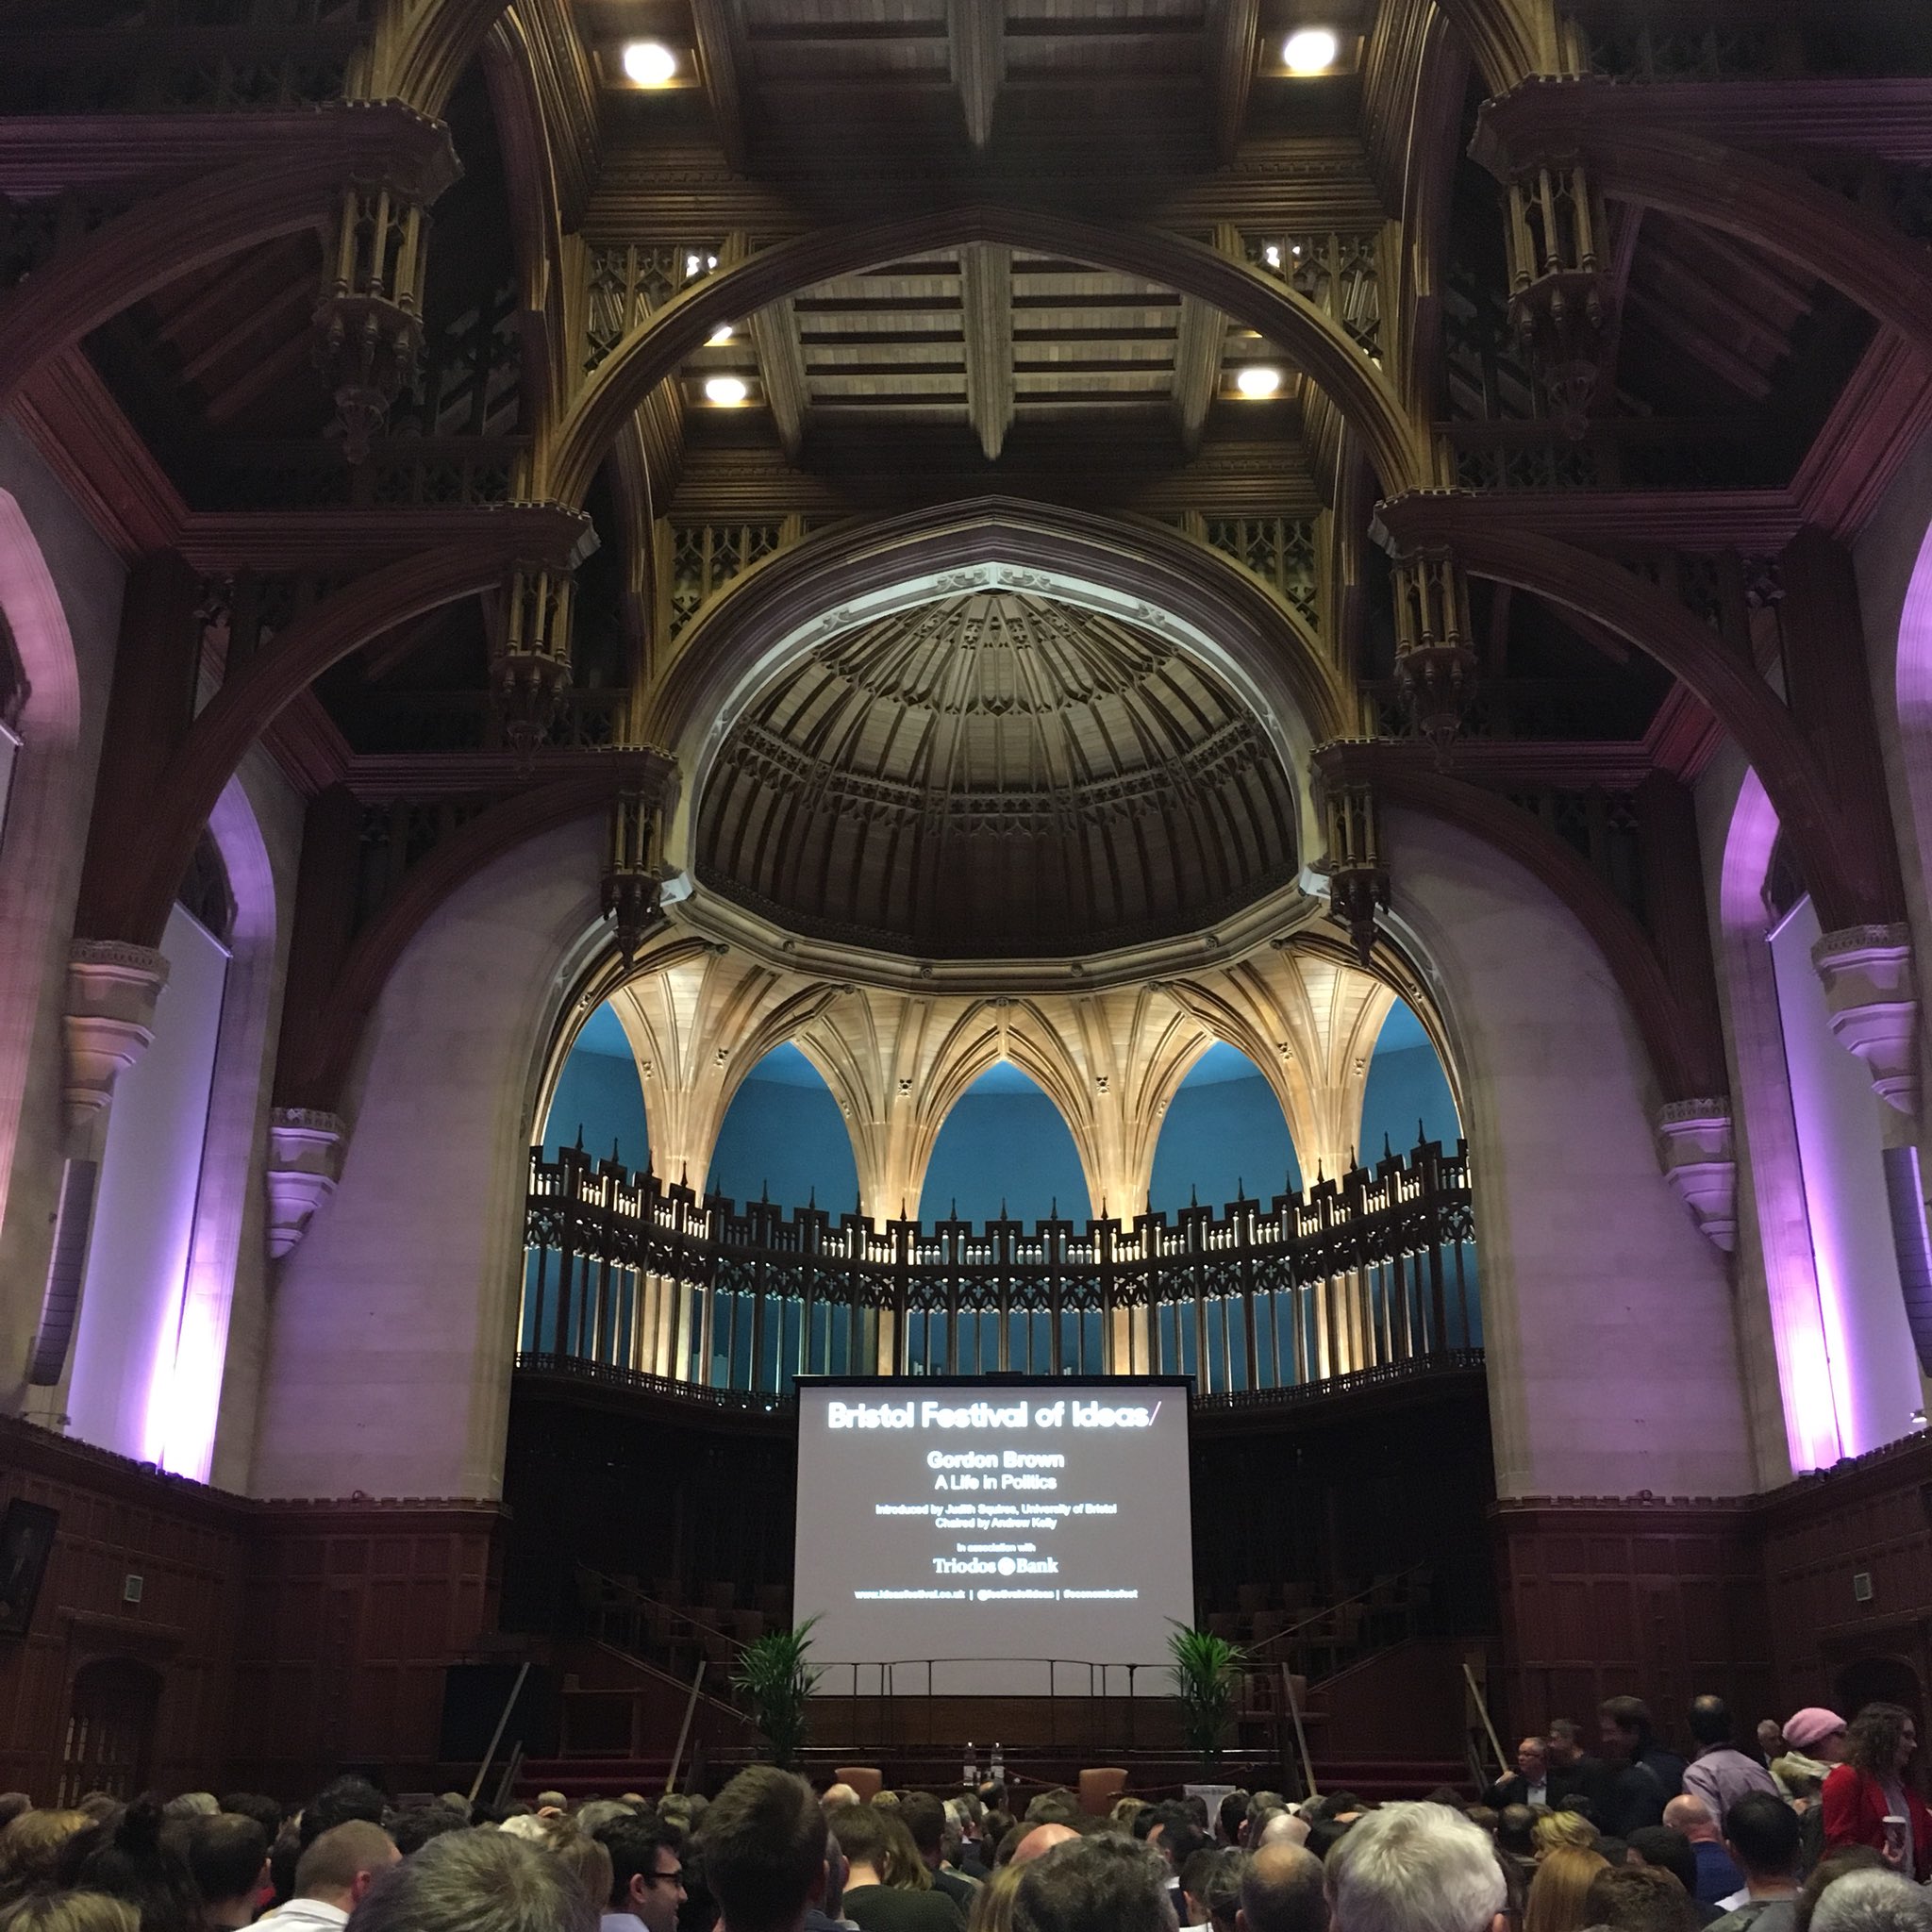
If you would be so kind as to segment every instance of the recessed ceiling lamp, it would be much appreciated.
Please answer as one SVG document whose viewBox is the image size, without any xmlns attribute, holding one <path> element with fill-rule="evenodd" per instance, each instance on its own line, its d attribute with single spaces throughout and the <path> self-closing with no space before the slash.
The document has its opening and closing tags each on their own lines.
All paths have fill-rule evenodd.
<svg viewBox="0 0 1932 1932">
<path fill-rule="evenodd" d="M 1241 369 L 1236 377 L 1236 387 L 1240 393 L 1252 399 L 1263 399 L 1274 395 L 1280 390 L 1282 379 L 1281 372 L 1274 367 L 1262 365 L 1249 365 Z"/>
<path fill-rule="evenodd" d="M 720 375 L 708 378 L 705 384 L 705 394 L 709 402 L 720 407 L 734 407 L 743 404 L 749 396 L 749 385 L 741 378 L 730 375 Z"/>
<path fill-rule="evenodd" d="M 1324 28 L 1304 28 L 1291 35 L 1283 45 L 1283 62 L 1291 74 L 1308 75 L 1325 72 L 1335 64 L 1340 51 L 1339 38 L 1333 31 Z"/>
<path fill-rule="evenodd" d="M 730 342 L 734 338 L 734 329 L 732 325 L 727 323 L 719 325 L 707 339 L 707 346 L 720 346 Z"/>
<path fill-rule="evenodd" d="M 654 41 L 636 41 L 625 44 L 622 57 L 624 70 L 629 79 L 642 87 L 664 87 L 675 78 L 678 69 L 677 56 L 672 48 L 662 42 Z"/>
</svg>

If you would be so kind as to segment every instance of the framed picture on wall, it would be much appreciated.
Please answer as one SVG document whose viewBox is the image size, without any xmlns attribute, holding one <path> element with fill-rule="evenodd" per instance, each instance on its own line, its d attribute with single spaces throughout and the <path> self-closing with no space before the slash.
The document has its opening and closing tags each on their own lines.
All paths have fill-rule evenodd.
<svg viewBox="0 0 1932 1932">
<path fill-rule="evenodd" d="M 51 1557 L 59 1517 L 55 1508 L 17 1498 L 11 1501 L 0 1524 L 0 1638 L 25 1638 L 28 1633 L 37 1601 Z"/>
</svg>

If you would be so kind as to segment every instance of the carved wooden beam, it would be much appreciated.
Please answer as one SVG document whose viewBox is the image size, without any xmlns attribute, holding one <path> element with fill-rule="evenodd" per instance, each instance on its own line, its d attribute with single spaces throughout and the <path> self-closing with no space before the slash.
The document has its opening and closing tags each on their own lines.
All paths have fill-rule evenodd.
<svg viewBox="0 0 1932 1932">
<path fill-rule="evenodd" d="M 1259 25 L 1259 0 L 1209 0 L 1204 32 L 1207 76 L 1212 108 L 1216 157 L 1224 165 L 1233 159 L 1245 121 L 1249 97 L 1257 64 L 1257 41 Z"/>
<path fill-rule="evenodd" d="M 1184 449 L 1190 458 L 1198 453 L 1219 384 L 1227 320 L 1214 308 L 1193 297 L 1184 297 L 1177 326 L 1172 391 L 1173 409 Z"/>
<path fill-rule="evenodd" d="M 968 416 L 988 459 L 997 459 L 1015 413 L 1010 248 L 999 243 L 971 242 L 961 249 L 961 304 L 964 322 Z"/>
<path fill-rule="evenodd" d="M 961 100 L 969 138 L 974 149 L 984 148 L 991 139 L 996 98 L 1005 77 L 1004 0 L 947 0 L 947 17 L 951 75 Z"/>
<path fill-rule="evenodd" d="M 740 73 L 738 8 L 735 0 L 691 0 L 691 13 L 699 74 L 710 104 L 719 140 L 729 166 L 737 172 L 745 166 L 745 127 Z"/>
<path fill-rule="evenodd" d="M 809 389 L 792 301 L 788 297 L 758 310 L 749 320 L 749 332 L 758 360 L 761 385 L 778 438 L 788 458 L 796 462 L 802 449 L 806 419 L 809 404 Z"/>
</svg>

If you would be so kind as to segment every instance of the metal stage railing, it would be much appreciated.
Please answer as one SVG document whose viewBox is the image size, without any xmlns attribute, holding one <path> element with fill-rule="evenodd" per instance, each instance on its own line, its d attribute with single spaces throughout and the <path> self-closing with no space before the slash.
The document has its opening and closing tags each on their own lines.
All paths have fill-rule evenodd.
<svg viewBox="0 0 1932 1932">
<path fill-rule="evenodd" d="M 677 1392 L 786 1396 L 798 1374 L 1169 1374 L 1192 1375 L 1199 1396 L 1229 1397 L 1326 1385 L 1481 1345 L 1467 1149 L 1424 1141 L 1411 1151 L 1291 1195 L 1118 1220 L 916 1224 L 706 1197 L 568 1147 L 552 1159 L 532 1149 L 520 1346 L 523 1355 L 581 1360 L 658 1380 Z"/>
</svg>

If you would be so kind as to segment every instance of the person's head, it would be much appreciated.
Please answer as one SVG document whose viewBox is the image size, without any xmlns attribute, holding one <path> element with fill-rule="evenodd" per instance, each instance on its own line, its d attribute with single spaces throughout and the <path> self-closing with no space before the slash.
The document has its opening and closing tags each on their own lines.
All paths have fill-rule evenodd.
<svg viewBox="0 0 1932 1932">
<path fill-rule="evenodd" d="M 1781 1725 L 1774 1719 L 1765 1718 L 1757 1723 L 1755 1733 L 1759 1753 L 1768 1761 L 1782 1755 L 1787 1747 Z"/>
<path fill-rule="evenodd" d="M 1499 1813 L 1493 1808 L 1486 1806 L 1470 1806 L 1465 1808 L 1465 1815 L 1493 1840 L 1497 1829 Z"/>
<path fill-rule="evenodd" d="M 412 1805 L 391 1815 L 387 1828 L 401 1856 L 409 1856 L 432 1839 L 448 1831 L 468 1828 L 470 1819 L 466 1808 L 459 1808 L 441 1799 L 427 1803 Z"/>
<path fill-rule="evenodd" d="M 1166 1892 L 1167 1867 L 1146 1845 L 1110 1832 L 1062 1841 L 1024 1866 L 1014 1899 L 1014 1932 L 1172 1932 L 1174 1922 Z"/>
<path fill-rule="evenodd" d="M 330 1828 L 312 1840 L 301 1854 L 294 1874 L 294 1896 L 316 1899 L 353 1914 L 378 1877 L 400 1859 L 396 1847 L 381 1826 L 360 1819 L 352 1819 Z"/>
<path fill-rule="evenodd" d="M 369 1780 L 352 1774 L 333 1779 L 302 1811 L 299 1826 L 300 1840 L 305 1849 L 315 1841 L 322 1834 L 344 1823 L 359 1821 L 380 1825 L 384 1821 L 387 1807 L 383 1795 Z"/>
<path fill-rule="evenodd" d="M 1167 1827 L 1160 1836 L 1158 1848 L 1167 1859 L 1174 1873 L 1178 1875 L 1194 1857 L 1203 1849 L 1212 1849 L 1212 1842 L 1208 1834 L 1191 1819 Z"/>
<path fill-rule="evenodd" d="M 929 1869 L 937 1869 L 941 1862 L 945 1834 L 945 1808 L 941 1800 L 930 1792 L 913 1791 L 905 1794 L 898 1808 L 898 1816 L 905 1825 L 920 1857 Z"/>
<path fill-rule="evenodd" d="M 1083 1816 L 1075 1796 L 1065 1789 L 1057 1788 L 1038 1793 L 1028 1804 L 1024 1815 L 1024 1822 L 1035 1824 L 1049 1823 L 1065 1824 L 1074 1823 Z M 1176 1806 L 1164 1806 L 1156 1808 L 1171 1817 L 1188 1816 Z"/>
<path fill-rule="evenodd" d="M 1224 1844 L 1231 1846 L 1239 1843 L 1241 1826 L 1245 1821 L 1252 1795 L 1241 1789 L 1225 1794 L 1216 1809 L 1215 1825 L 1218 1838 Z"/>
<path fill-rule="evenodd" d="M 574 1821 L 578 1830 L 591 1837 L 596 1837 L 605 1825 L 612 1821 L 635 1815 L 634 1807 L 621 1799 L 599 1799 L 586 1801 L 574 1815 Z"/>
<path fill-rule="evenodd" d="M 128 1903 L 139 1912 L 143 1932 L 201 1932 L 201 1899 L 184 1857 L 161 1837 L 164 1821 L 160 1807 L 143 1799 L 66 1841 L 59 1866 L 60 1882 L 74 1889 L 107 1892 Z"/>
<path fill-rule="evenodd" d="M 1577 1932 L 1590 1922 L 1585 1916 L 1585 1901 L 1595 1875 L 1607 1868 L 1607 1862 L 1596 1851 L 1559 1846 L 1542 1860 L 1527 1891 L 1524 1932 Z"/>
<path fill-rule="evenodd" d="M 1551 1764 L 1566 1768 L 1587 1755 L 1580 1725 L 1575 1721 L 1565 1718 L 1552 1719 L 1547 1727 L 1546 1747 Z"/>
<path fill-rule="evenodd" d="M 89 1815 L 76 1809 L 31 1809 L 19 1815 L 0 1832 L 0 1894 L 26 1891 L 34 1887 L 52 1886 L 67 1840 L 90 1826 Z"/>
<path fill-rule="evenodd" d="M 975 1893 L 968 1920 L 968 1932 L 1012 1932 L 1014 1898 L 1026 1868 L 1008 1864 L 995 1871 Z"/>
<path fill-rule="evenodd" d="M 1781 1728 L 1788 1750 L 1822 1762 L 1836 1763 L 1844 1760 L 1847 1726 L 1844 1719 L 1828 1707 L 1807 1707 L 1794 1713 Z"/>
<path fill-rule="evenodd" d="M 606 1824 L 596 1834 L 612 1859 L 612 1882 L 608 1909 L 635 1916 L 649 1932 L 675 1932 L 678 1910 L 687 1893 L 683 1881 L 683 1836 L 674 1825 L 631 1814 Z"/>
<path fill-rule="evenodd" d="M 1531 1835 L 1534 1853 L 1540 1859 L 1563 1847 L 1587 1850 L 1594 1849 L 1598 1835 L 1593 1824 L 1579 1812 L 1561 1810 L 1536 1816 Z"/>
<path fill-rule="evenodd" d="M 806 1781 L 773 1766 L 754 1766 L 737 1775 L 708 1807 L 695 1842 L 707 1882 L 722 1912 L 724 1932 L 791 1932 L 824 1885 L 827 1829 L 824 1813 Z M 856 1807 L 839 1813 L 840 1840 L 849 1859 L 858 1862 L 844 1840 L 847 1827 L 869 1815 L 869 1807 Z"/>
<path fill-rule="evenodd" d="M 1916 1721 L 1903 1706 L 1876 1701 L 1861 1707 L 1846 1730 L 1845 1759 L 1873 1777 L 1893 1778 L 1905 1770 L 1917 1747 Z"/>
<path fill-rule="evenodd" d="M 997 1856 L 999 1848 L 1015 1829 L 1016 1822 L 1010 1813 L 1001 1808 L 990 1807 L 983 1813 L 981 1824 L 982 1858 L 991 1863 Z"/>
<path fill-rule="evenodd" d="M 1600 1740 L 1603 1750 L 1616 1757 L 1634 1758 L 1649 1748 L 1655 1735 L 1649 1709 L 1642 1700 L 1631 1695 L 1620 1695 L 1606 1700 L 1599 1707 Z"/>
<path fill-rule="evenodd" d="M 36 1888 L 0 1907 L 0 1932 L 139 1932 L 141 1922 L 138 1910 L 131 1903 L 105 1892 L 91 1890 L 68 1890 L 43 1887 Z"/>
<path fill-rule="evenodd" d="M 1081 1835 L 1070 1825 L 1055 1821 L 1022 1829 L 1020 1838 L 1012 1852 L 1009 1862 L 1023 1866 L 1036 1861 L 1058 1846 L 1077 1839 Z"/>
<path fill-rule="evenodd" d="M 1258 1850 L 1274 1845 L 1305 1846 L 1308 1840 L 1311 1828 L 1307 1819 L 1289 1811 L 1285 1807 L 1268 1815 L 1262 1822 L 1253 1848 Z"/>
<path fill-rule="evenodd" d="M 1240 1878 L 1237 1932 L 1328 1932 L 1328 1904 L 1324 1884 L 1324 1869 L 1320 1861 L 1302 1845 L 1274 1844 L 1260 1847 L 1251 1855 Z"/>
<path fill-rule="evenodd" d="M 392 1863 L 374 1879 L 351 1916 L 355 1932 L 598 1932 L 598 1905 L 558 1856 L 499 1830 L 454 1832 L 434 1839 L 408 1859 Z"/>
<path fill-rule="evenodd" d="M 211 1791 L 192 1791 L 178 1794 L 161 1807 L 164 1820 L 170 1824 L 181 1824 L 200 1817 L 216 1815 L 221 1808 L 219 1801 Z"/>
<path fill-rule="evenodd" d="M 1819 1902 L 1831 1886 L 1851 1874 L 1863 1871 L 1884 1872 L 1889 1870 L 1877 1851 L 1867 1845 L 1837 1847 L 1824 1853 L 1813 1868 L 1800 1890 L 1794 1906 L 1793 1932 L 1809 1932 L 1810 1922 Z"/>
<path fill-rule="evenodd" d="M 1732 1741 L 1734 1728 L 1732 1715 L 1723 1697 L 1707 1693 L 1694 1697 L 1688 1713 L 1687 1722 L 1690 1736 L 1700 1747 L 1729 1745 Z"/>
<path fill-rule="evenodd" d="M 1335 1932 L 1487 1932 L 1505 1903 L 1506 1884 L 1491 1844 L 1475 1825 L 1441 1807 L 1415 1803 L 1390 1804 L 1361 1818 L 1327 1853 L 1325 1881 Z"/>
<path fill-rule="evenodd" d="M 1533 1736 L 1522 1739 L 1517 1746 L 1516 1757 L 1517 1771 L 1531 1784 L 1542 1783 L 1547 1776 L 1548 1763 L 1546 1740 Z"/>
<path fill-rule="evenodd" d="M 536 1806 L 538 1810 L 567 1810 L 569 1802 L 566 1793 L 554 1790 L 546 1790 L 537 1793 Z"/>
<path fill-rule="evenodd" d="M 1223 1853 L 1216 1847 L 1208 1844 L 1192 1852 L 1179 1870 L 1178 1878 L 1186 1924 L 1196 1925 L 1207 1923 L 1208 1914 L 1205 1902 L 1208 1883 Z"/>
<path fill-rule="evenodd" d="M 1241 1884 L 1251 1859 L 1251 1855 L 1239 1849 L 1227 1848 L 1223 1851 L 1209 1878 L 1202 1901 L 1207 1910 L 1207 1924 L 1216 1932 L 1237 1932 L 1240 1908 Z"/>
<path fill-rule="evenodd" d="M 1698 1881 L 1697 1858 L 1691 1840 L 1677 1829 L 1660 1824 L 1633 1829 L 1628 1836 L 1624 1862 L 1647 1865 L 1671 1873 L 1694 1896 Z"/>
<path fill-rule="evenodd" d="M 1656 1867 L 1627 1864 L 1608 1866 L 1594 1876 L 1585 1901 L 1586 1925 L 1609 1927 L 1609 1932 L 1697 1932 L 1698 1917 L 1690 1893 L 1673 1874 Z"/>
<path fill-rule="evenodd" d="M 1715 1821 L 1708 1807 L 1702 1798 L 1687 1793 L 1670 1799 L 1663 1807 L 1662 1822 L 1668 1827 L 1682 1833 L 1693 1845 L 1700 1842 L 1716 1842 L 1718 1836 Z"/>
<path fill-rule="evenodd" d="M 219 1804 L 223 1813 L 252 1818 L 262 1827 L 271 1844 L 279 1833 L 285 1816 L 283 1807 L 278 1801 L 262 1793 L 240 1791 L 224 1795 Z"/>
<path fill-rule="evenodd" d="M 821 1805 L 826 1814 L 846 1807 L 859 1804 L 860 1800 L 857 1790 L 848 1783 L 837 1781 L 827 1787 L 822 1796 Z"/>
<path fill-rule="evenodd" d="M 1498 1814 L 1495 1842 L 1502 1852 L 1517 1857 L 1530 1857 L 1535 1850 L 1532 1834 L 1537 1821 L 1537 1812 L 1526 1804 L 1506 1806 Z"/>
<path fill-rule="evenodd" d="M 212 1928 L 242 1928 L 253 1924 L 258 1896 L 267 1876 L 269 1839 L 261 1824 L 250 1817 L 217 1812 L 193 1818 L 178 1841 L 203 1902 L 206 1924 Z"/>
<path fill-rule="evenodd" d="M 1932 1932 L 1932 1904 L 1919 1887 L 1897 1873 L 1862 1871 L 1847 1874 L 1826 1890 L 1817 1904 L 1810 1924 L 1810 1932 Z"/>
<path fill-rule="evenodd" d="M 601 1915 L 612 1890 L 612 1863 L 608 1850 L 572 1821 L 558 1821 L 547 1847 L 582 1888 Z"/>
<path fill-rule="evenodd" d="M 1732 1857 L 1748 1879 L 1790 1879 L 1795 1874 L 1801 1858 L 1802 1828 L 1798 1814 L 1781 1799 L 1768 1792 L 1753 1791 L 1734 1801 L 1724 1811 L 1724 1839 Z"/>
</svg>

